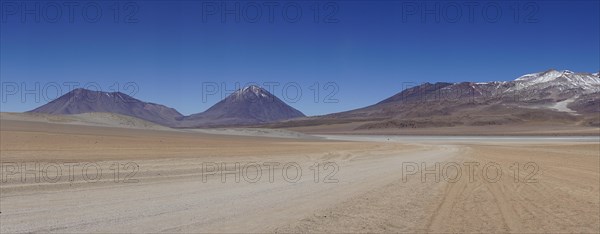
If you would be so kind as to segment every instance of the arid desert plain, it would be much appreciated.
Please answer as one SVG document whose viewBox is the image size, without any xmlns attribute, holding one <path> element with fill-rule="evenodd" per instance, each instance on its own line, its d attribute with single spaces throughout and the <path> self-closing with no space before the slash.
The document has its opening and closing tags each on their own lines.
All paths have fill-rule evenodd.
<svg viewBox="0 0 600 234">
<path fill-rule="evenodd" d="M 560 232 L 597 233 L 600 228 L 600 144 L 597 136 L 571 137 L 437 137 L 329 135 L 316 136 L 283 130 L 249 129 L 185 130 L 168 129 L 126 121 L 107 123 L 78 122 L 76 117 L 65 119 L 2 113 L 1 146 L 2 179 L 0 199 L 0 233 L 46 232 L 65 233 L 95 232 L 99 233 L 196 232 L 507 232 L 519 233 Z"/>
</svg>

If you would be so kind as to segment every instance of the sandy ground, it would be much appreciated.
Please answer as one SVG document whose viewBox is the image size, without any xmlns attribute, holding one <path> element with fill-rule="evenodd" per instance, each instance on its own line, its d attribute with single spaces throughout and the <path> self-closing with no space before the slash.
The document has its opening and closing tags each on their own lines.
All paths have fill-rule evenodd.
<svg viewBox="0 0 600 234">
<path fill-rule="evenodd" d="M 562 141 L 538 139 L 497 141 L 472 139 L 457 141 L 390 141 L 385 137 L 336 141 L 307 137 L 291 138 L 259 137 L 164 130 L 71 125 L 11 120 L 2 120 L 0 125 L 2 180 L 0 187 L 0 233 L 45 232 L 69 233 L 92 232 L 359 232 L 571 232 L 596 233 L 600 230 L 600 142 L 572 139 Z M 64 163 L 78 163 L 71 174 Z M 61 168 L 62 175 L 57 177 L 57 165 Z"/>
</svg>

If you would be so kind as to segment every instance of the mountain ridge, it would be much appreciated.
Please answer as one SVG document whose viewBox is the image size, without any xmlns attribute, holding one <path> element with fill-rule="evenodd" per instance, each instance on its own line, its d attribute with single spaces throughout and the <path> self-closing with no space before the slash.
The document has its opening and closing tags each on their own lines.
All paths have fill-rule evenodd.
<svg viewBox="0 0 600 234">
<path fill-rule="evenodd" d="M 303 113 L 286 104 L 274 95 L 262 88 L 252 85 L 240 89 L 209 108 L 205 111 L 187 116 L 182 115 L 175 109 L 159 104 L 141 101 L 121 92 L 109 92 L 95 91 L 81 88 L 75 89 L 44 105 L 27 112 L 50 114 L 69 115 L 98 112 L 113 113 L 138 118 L 169 127 L 208 127 L 228 125 L 232 126 L 258 124 L 298 117 L 306 117 Z"/>
<path fill-rule="evenodd" d="M 289 127 L 356 122 L 366 122 L 355 129 L 390 128 L 410 128 L 443 127 L 462 125 L 499 125 L 515 123 L 540 122 L 594 126 L 600 126 L 600 78 L 597 73 L 578 73 L 567 70 L 561 71 L 551 69 L 546 71 L 524 75 L 511 81 L 471 82 L 459 82 L 455 83 L 441 82 L 432 83 L 428 82 L 401 91 L 373 105 L 356 109 L 314 117 L 304 118 L 297 121 L 288 121 L 278 124 L 272 124 L 271 127 Z"/>
<path fill-rule="evenodd" d="M 307 117 L 301 112 L 286 104 L 274 95 L 259 86 L 253 85 L 241 88 L 202 112 L 185 116 L 173 108 L 150 102 L 144 102 L 119 92 L 105 92 L 77 89 L 29 112 L 56 114 L 77 114 L 91 112 L 106 112 L 127 115 L 171 127 L 184 128 L 266 125 L 280 122 L 284 123 L 274 126 L 284 126 L 290 123 L 299 123 L 314 122 L 365 121 L 369 120 L 402 122 L 426 119 L 436 119 L 443 122 L 445 118 L 453 124 L 463 122 L 467 124 L 496 123 L 501 124 L 519 121 L 542 120 L 567 122 L 580 121 L 596 124 L 600 122 L 596 117 L 600 112 L 600 78 L 597 73 L 580 73 L 564 70 L 550 69 L 542 72 L 527 74 L 510 81 L 472 82 L 462 82 L 452 83 L 444 82 L 426 83 L 406 89 L 372 105 L 352 110 L 318 116 Z M 98 100 L 89 101 L 89 96 L 95 96 Z"/>
</svg>

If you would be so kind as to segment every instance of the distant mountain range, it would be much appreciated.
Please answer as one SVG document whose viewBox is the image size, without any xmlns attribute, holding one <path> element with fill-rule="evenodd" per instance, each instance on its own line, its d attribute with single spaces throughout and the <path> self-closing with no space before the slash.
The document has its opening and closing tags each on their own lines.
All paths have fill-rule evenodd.
<svg viewBox="0 0 600 234">
<path fill-rule="evenodd" d="M 465 125 L 483 126 L 535 121 L 562 123 L 575 123 L 581 125 L 600 126 L 600 78 L 598 73 L 577 73 L 569 71 L 548 70 L 544 72 L 525 75 L 512 81 L 498 82 L 425 83 L 402 91 L 397 94 L 370 106 L 354 110 L 320 116 L 308 117 L 285 103 L 267 91 L 257 86 L 244 87 L 208 109 L 204 112 L 188 116 L 184 116 L 172 108 L 157 104 L 144 102 L 118 92 L 110 93 L 77 89 L 31 111 L 32 112 L 52 114 L 76 114 L 92 112 L 106 112 L 120 114 L 139 118 L 166 126 L 186 128 L 255 125 L 265 125 L 277 127 L 315 125 L 365 121 L 358 129 L 387 128 L 411 128 Z"/>
<path fill-rule="evenodd" d="M 249 86 L 237 91 L 204 112 L 188 116 L 184 116 L 174 109 L 161 105 L 142 101 L 120 92 L 105 92 L 82 89 L 76 89 L 42 106 L 30 111 L 34 113 L 55 114 L 67 115 L 97 112 L 114 113 L 134 117 L 170 127 L 204 127 L 233 126 L 262 124 L 305 116 L 303 113 L 291 107 L 264 89 L 257 86 Z"/>
<path fill-rule="evenodd" d="M 274 126 L 300 126 L 365 121 L 358 129 L 444 127 L 462 125 L 482 126 L 489 125 L 498 125 L 523 122 L 553 122 L 558 124 L 569 123 L 590 126 L 600 126 L 600 78 L 598 73 L 577 73 L 569 71 L 548 70 L 544 72 L 525 75 L 513 81 L 476 83 L 472 82 L 450 83 L 426 83 L 407 89 L 380 102 L 370 106 L 349 111 L 301 119 L 282 123 Z"/>
<path fill-rule="evenodd" d="M 377 115 L 386 117 L 401 116 L 419 116 L 435 114 L 446 114 L 450 112 L 454 112 L 462 107 L 504 105 L 510 105 L 533 108 L 544 108 L 567 112 L 589 112 L 582 109 L 578 106 L 572 104 L 583 98 L 596 95 L 600 92 L 600 79 L 597 73 L 574 73 L 570 71 L 562 71 L 551 70 L 544 72 L 525 75 L 509 82 L 491 82 L 475 83 L 471 82 L 451 83 L 442 82 L 433 84 L 427 83 L 407 89 L 374 105 L 364 108 L 331 115 L 336 116 L 368 116 L 374 112 L 380 111 Z M 567 104 L 568 107 L 554 106 L 558 103 Z M 591 110 L 591 112 L 598 112 L 598 110 Z"/>
</svg>

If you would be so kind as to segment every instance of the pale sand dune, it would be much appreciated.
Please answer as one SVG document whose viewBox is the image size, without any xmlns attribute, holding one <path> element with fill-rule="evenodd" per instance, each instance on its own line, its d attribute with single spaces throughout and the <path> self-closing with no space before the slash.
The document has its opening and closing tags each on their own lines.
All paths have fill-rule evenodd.
<svg viewBox="0 0 600 234">
<path fill-rule="evenodd" d="M 54 183 L 32 181 L 36 175 L 28 174 L 24 183 L 14 175 L 0 185 L 0 233 L 45 232 L 68 233 L 93 232 L 298 232 L 573 232 L 596 233 L 600 230 L 600 155 L 600 144 L 593 142 L 552 142 L 534 141 L 518 144 L 485 141 L 477 142 L 357 142 L 302 138 L 291 139 L 207 134 L 206 133 L 56 124 L 9 120 L 2 120 L 0 127 L 0 160 L 4 163 L 62 163 L 66 162 L 97 163 L 106 172 L 97 183 L 86 182 L 78 172 L 71 182 L 64 180 Z M 431 164 L 437 163 L 494 162 L 501 166 L 504 176 L 495 183 L 486 182 L 477 172 L 473 183 L 464 175 L 456 183 L 428 180 L 422 182 L 418 174 L 402 178 L 402 163 Z M 296 183 L 285 181 L 280 165 L 274 171 L 273 183 L 269 181 L 269 170 L 263 169 L 262 179 L 254 183 L 242 179 L 236 184 L 234 175 L 227 175 L 225 184 L 220 181 L 220 176 L 201 172 L 203 163 L 217 163 L 226 162 L 229 170 L 236 163 L 293 162 L 302 168 L 302 175 Z M 536 183 L 515 183 L 510 166 L 514 163 L 533 162 L 540 167 Z M 138 183 L 115 183 L 110 166 L 115 163 L 122 165 L 132 162 L 140 167 L 134 178 Z M 312 164 L 334 161 L 339 169 L 328 183 L 322 182 L 333 170 L 321 170 L 316 184 Z M 527 171 L 521 170 L 520 177 L 527 177 Z"/>
</svg>

